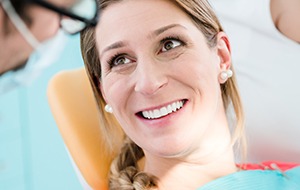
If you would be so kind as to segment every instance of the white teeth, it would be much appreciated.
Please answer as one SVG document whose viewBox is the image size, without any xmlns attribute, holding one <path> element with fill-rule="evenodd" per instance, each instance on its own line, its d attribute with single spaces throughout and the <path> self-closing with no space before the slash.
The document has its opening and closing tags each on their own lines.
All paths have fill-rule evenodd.
<svg viewBox="0 0 300 190">
<path fill-rule="evenodd" d="M 172 110 L 172 106 L 170 105 L 168 105 L 167 108 L 168 113 L 170 113 L 174 110 Z"/>
<path fill-rule="evenodd" d="M 166 106 L 159 109 L 152 110 L 148 111 L 143 111 L 142 113 L 143 117 L 147 118 L 148 119 L 156 119 L 167 115 L 173 112 L 175 112 L 183 107 L 183 101 L 178 101 Z"/>
<path fill-rule="evenodd" d="M 154 118 L 156 118 L 160 116 L 160 110 L 156 110 L 158 109 L 154 110 L 154 115 L 153 113 Z"/>
<path fill-rule="evenodd" d="M 164 107 L 160 109 L 161 114 L 163 115 L 167 115 L 168 113 L 168 111 L 166 107 Z"/>
</svg>

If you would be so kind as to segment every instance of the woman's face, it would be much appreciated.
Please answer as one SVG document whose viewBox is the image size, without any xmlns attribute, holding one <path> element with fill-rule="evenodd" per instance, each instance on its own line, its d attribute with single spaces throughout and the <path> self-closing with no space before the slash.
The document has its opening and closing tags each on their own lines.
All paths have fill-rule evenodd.
<svg viewBox="0 0 300 190">
<path fill-rule="evenodd" d="M 221 49 L 225 46 L 223 42 L 219 42 L 215 48 L 209 48 L 203 35 L 186 14 L 170 1 L 161 0 L 153 1 L 130 0 L 112 4 L 102 12 L 101 19 L 96 30 L 96 41 L 99 53 L 102 71 L 101 89 L 107 103 L 111 105 L 115 116 L 128 136 L 147 152 L 160 156 L 172 156 L 196 149 L 200 141 L 208 137 L 211 131 L 215 130 L 219 124 L 220 118 L 224 119 L 224 112 L 221 98 L 220 85 L 218 78 L 223 60 Z"/>
</svg>

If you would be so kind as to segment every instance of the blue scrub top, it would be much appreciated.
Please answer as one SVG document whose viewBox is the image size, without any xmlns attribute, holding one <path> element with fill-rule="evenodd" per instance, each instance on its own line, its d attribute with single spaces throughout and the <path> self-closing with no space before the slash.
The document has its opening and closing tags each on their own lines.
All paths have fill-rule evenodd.
<svg viewBox="0 0 300 190">
<path fill-rule="evenodd" d="M 295 167 L 295 168 L 282 172 L 278 170 L 250 170 L 237 172 L 217 179 L 208 183 L 201 187 L 196 190 L 300 190 L 300 167 Z"/>
</svg>

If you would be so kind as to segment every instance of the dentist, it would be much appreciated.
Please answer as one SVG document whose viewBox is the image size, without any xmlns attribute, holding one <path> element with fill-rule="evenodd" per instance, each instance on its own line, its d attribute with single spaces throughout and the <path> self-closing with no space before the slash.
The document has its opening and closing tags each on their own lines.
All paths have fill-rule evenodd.
<svg viewBox="0 0 300 190">
<path fill-rule="evenodd" d="M 88 26 L 96 26 L 98 15 L 96 0 L 66 0 L 62 1 L 56 0 L 0 0 L 0 95 L 20 85 L 29 83 L 38 76 L 41 72 L 45 68 L 59 57 L 59 53 L 62 52 L 68 34 L 72 35 L 78 33 Z"/>
</svg>

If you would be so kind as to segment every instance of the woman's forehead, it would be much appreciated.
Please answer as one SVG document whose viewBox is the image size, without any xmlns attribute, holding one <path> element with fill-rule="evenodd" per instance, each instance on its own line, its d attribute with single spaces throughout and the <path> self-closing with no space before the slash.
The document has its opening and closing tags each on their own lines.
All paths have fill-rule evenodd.
<svg viewBox="0 0 300 190">
<path fill-rule="evenodd" d="M 145 1 L 139 0 L 122 1 L 117 3 L 113 3 L 102 11 L 98 28 L 104 29 L 107 27 L 113 27 L 122 29 L 121 27 L 125 27 L 124 29 L 129 29 L 126 27 L 132 24 L 133 25 L 146 26 L 149 24 L 154 24 L 161 25 L 162 23 L 178 21 L 183 18 L 187 18 L 188 16 L 174 3 L 170 1 L 162 0 L 149 0 Z M 153 23 L 150 22 L 153 21 Z"/>
<path fill-rule="evenodd" d="M 127 1 L 122 1 L 118 3 L 114 3 L 109 6 L 104 10 L 103 9 L 99 24 L 96 29 L 96 34 L 97 38 L 101 39 L 101 43 L 105 43 L 107 41 L 116 41 L 120 36 L 124 36 L 129 35 L 133 33 L 139 35 L 148 35 L 161 28 L 171 25 L 189 25 L 193 24 L 188 15 L 179 8 L 176 4 L 166 0 L 154 0 L 156 1 L 149 0 L 145 1 L 137 0 L 129 0 Z"/>
</svg>

